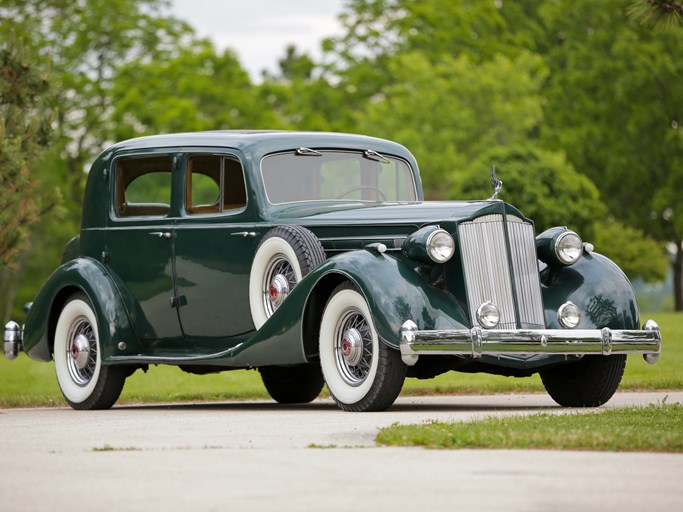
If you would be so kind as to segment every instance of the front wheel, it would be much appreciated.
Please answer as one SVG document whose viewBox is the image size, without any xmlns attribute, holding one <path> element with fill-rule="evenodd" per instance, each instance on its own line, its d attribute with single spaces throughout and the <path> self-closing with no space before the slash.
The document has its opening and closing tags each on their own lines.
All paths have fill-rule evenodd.
<svg viewBox="0 0 683 512">
<path fill-rule="evenodd" d="M 81 292 L 72 296 L 64 306 L 60 314 L 55 331 L 54 340 L 54 357 L 57 380 L 63 395 L 70 406 L 78 410 L 107 409 L 113 405 L 120 395 L 127 375 L 126 369 L 122 367 L 101 365 L 101 360 L 97 318 L 86 295 Z"/>
<path fill-rule="evenodd" d="M 544 386 L 550 395 L 559 405 L 567 407 L 598 407 L 609 401 L 616 391 L 621 381 L 626 366 L 626 355 L 620 355 L 604 356 L 600 355 L 586 356 L 576 362 L 553 367 L 539 372 Z"/>
<path fill-rule="evenodd" d="M 354 412 L 379 411 L 384 410 L 392 405 L 400 393 L 406 374 L 407 368 L 401 359 L 399 351 L 391 348 L 379 341 L 366 300 L 350 282 L 344 282 L 336 288 L 327 303 L 321 321 L 319 344 L 319 350 L 322 372 L 331 395 L 341 409 Z"/>
</svg>

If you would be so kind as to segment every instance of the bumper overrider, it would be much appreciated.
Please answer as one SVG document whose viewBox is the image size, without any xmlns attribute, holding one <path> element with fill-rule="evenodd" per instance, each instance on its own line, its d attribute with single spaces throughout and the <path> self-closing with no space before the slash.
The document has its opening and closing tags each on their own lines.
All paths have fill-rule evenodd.
<svg viewBox="0 0 683 512">
<path fill-rule="evenodd" d="M 576 356 L 587 355 L 641 354 L 650 365 L 656 363 L 661 352 L 662 339 L 658 323 L 649 319 L 643 326 L 643 330 L 589 329 L 550 329 L 488 330 L 477 327 L 460 330 L 419 330 L 414 321 L 408 320 L 401 327 L 400 350 L 404 363 L 410 366 L 415 365 L 420 355 L 467 355 L 475 358 L 486 355 L 540 354 Z"/>
</svg>

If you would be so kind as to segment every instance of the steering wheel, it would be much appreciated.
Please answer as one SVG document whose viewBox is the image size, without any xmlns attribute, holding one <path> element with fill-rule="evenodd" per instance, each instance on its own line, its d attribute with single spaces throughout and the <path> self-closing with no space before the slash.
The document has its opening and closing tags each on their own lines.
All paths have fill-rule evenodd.
<svg viewBox="0 0 683 512">
<path fill-rule="evenodd" d="M 358 186 L 349 189 L 343 192 L 335 198 L 337 199 L 341 199 L 345 197 L 351 193 L 360 190 L 374 190 L 380 196 L 382 201 L 385 202 L 387 201 L 387 197 L 385 193 L 379 188 L 374 186 L 366 185 Z"/>
</svg>

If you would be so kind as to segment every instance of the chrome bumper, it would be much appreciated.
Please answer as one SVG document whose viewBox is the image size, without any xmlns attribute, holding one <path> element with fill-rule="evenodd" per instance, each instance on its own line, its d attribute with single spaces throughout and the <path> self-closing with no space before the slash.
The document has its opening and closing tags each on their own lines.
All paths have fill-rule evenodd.
<svg viewBox="0 0 683 512">
<path fill-rule="evenodd" d="M 415 365 L 420 355 L 468 355 L 475 358 L 485 355 L 539 354 L 580 355 L 641 354 L 650 365 L 656 363 L 659 357 L 662 342 L 659 326 L 652 320 L 648 320 L 644 325 L 642 330 L 614 330 L 609 328 L 586 330 L 543 329 L 535 330 L 488 330 L 477 327 L 460 330 L 418 330 L 417 325 L 409 320 L 402 325 L 401 334 L 400 349 L 403 361 L 410 366 Z"/>
</svg>

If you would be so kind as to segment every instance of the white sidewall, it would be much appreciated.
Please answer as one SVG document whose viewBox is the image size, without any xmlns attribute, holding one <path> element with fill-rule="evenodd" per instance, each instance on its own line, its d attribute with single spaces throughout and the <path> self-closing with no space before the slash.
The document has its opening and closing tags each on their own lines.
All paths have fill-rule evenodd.
<svg viewBox="0 0 683 512">
<path fill-rule="evenodd" d="M 319 349 L 322 372 L 329 390 L 338 401 L 347 404 L 353 404 L 358 402 L 366 396 L 374 383 L 377 371 L 379 354 L 379 345 L 378 338 L 367 303 L 361 294 L 353 290 L 347 289 L 340 291 L 331 298 L 326 307 L 321 321 Z M 337 322 L 350 307 L 359 309 L 368 323 L 372 334 L 372 359 L 369 373 L 365 381 L 358 386 L 351 386 L 343 379 L 337 368 L 334 350 L 334 338 Z"/>
<path fill-rule="evenodd" d="M 100 374 L 101 364 L 100 347 L 97 320 L 94 313 L 88 304 L 82 300 L 78 299 L 70 302 L 65 306 L 61 313 L 55 330 L 54 349 L 55 370 L 60 388 L 67 399 L 74 403 L 81 403 L 88 399 L 94 391 Z M 74 382 L 70 375 L 66 359 L 71 356 L 67 351 L 67 337 L 72 324 L 81 316 L 86 317 L 93 327 L 97 345 L 96 367 L 91 380 L 86 386 L 80 386 Z"/>
<path fill-rule="evenodd" d="M 290 263 L 295 272 L 297 283 L 301 281 L 302 277 L 302 272 L 295 252 L 288 242 L 279 237 L 274 237 L 266 240 L 258 249 L 252 264 L 249 282 L 249 300 L 252 319 L 256 329 L 259 329 L 269 318 L 263 303 L 263 291 L 262 287 L 264 277 L 270 262 L 273 258 L 279 254 L 283 255 Z"/>
</svg>

